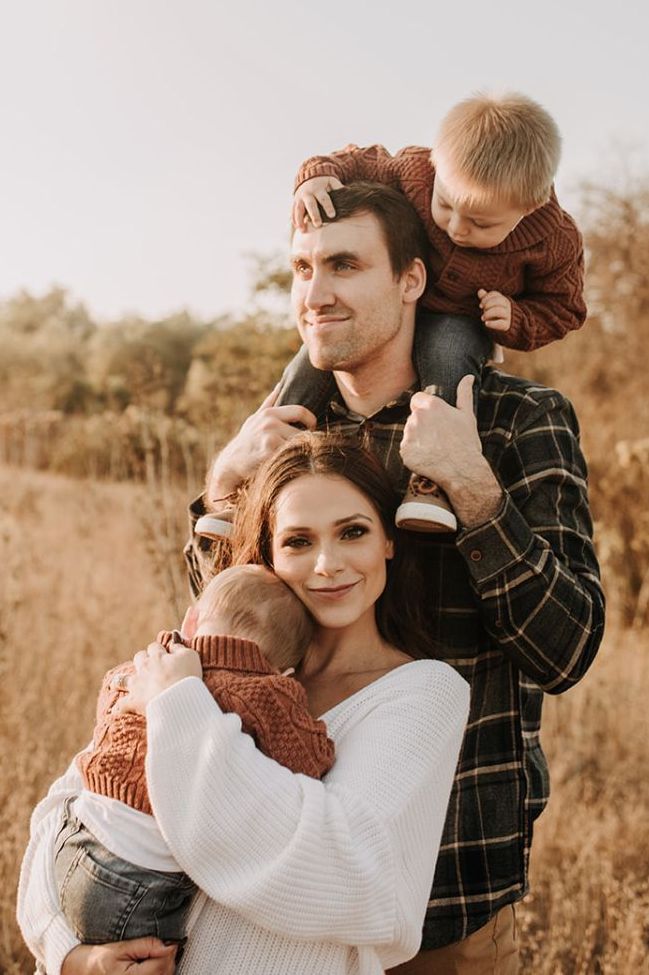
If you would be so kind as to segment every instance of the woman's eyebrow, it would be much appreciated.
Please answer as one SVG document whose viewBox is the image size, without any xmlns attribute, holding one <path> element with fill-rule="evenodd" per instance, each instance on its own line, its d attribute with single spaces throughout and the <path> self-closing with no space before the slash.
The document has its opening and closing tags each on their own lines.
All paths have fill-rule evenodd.
<svg viewBox="0 0 649 975">
<path fill-rule="evenodd" d="M 359 512 L 336 520 L 332 524 L 336 527 L 354 521 L 361 519 L 371 523 L 373 521 L 372 517 Z M 313 531 L 313 526 L 306 526 L 291 525 L 287 526 L 283 526 L 277 530 L 277 534 L 284 534 L 288 532 L 309 532 Z"/>
<path fill-rule="evenodd" d="M 337 520 L 333 524 L 337 526 L 353 521 L 360 519 L 370 522 L 373 520 L 371 517 L 361 513 L 356 513 Z"/>
</svg>

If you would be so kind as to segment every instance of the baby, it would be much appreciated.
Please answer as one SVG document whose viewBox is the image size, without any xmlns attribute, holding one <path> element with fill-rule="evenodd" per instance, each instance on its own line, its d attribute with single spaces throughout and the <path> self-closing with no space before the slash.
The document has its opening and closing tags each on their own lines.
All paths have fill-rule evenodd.
<svg viewBox="0 0 649 975">
<path fill-rule="evenodd" d="M 66 817 L 56 842 L 55 873 L 63 910 L 78 938 L 89 945 L 153 935 L 169 943 L 184 944 L 186 913 L 197 887 L 178 865 L 157 826 L 148 797 L 145 774 L 146 720 L 143 716 L 114 708 L 125 693 L 133 665 L 129 663 L 113 669 L 104 678 L 97 708 L 97 720 L 92 745 L 76 758 L 86 786 L 76 800 L 67 802 Z M 334 749 L 323 723 L 310 716 L 303 687 L 288 674 L 301 661 L 314 629 L 305 607 L 289 588 L 269 570 L 256 564 L 231 567 L 210 580 L 197 605 L 187 610 L 180 633 L 161 632 L 157 640 L 165 645 L 180 641 L 200 654 L 204 682 L 223 711 L 238 713 L 243 728 L 267 755 L 296 772 L 319 778 L 333 765 Z"/>
<path fill-rule="evenodd" d="M 512 93 L 499 98 L 480 94 L 459 103 L 443 118 L 433 149 L 409 146 L 392 156 L 379 145 L 363 148 L 352 145 L 341 151 L 307 160 L 297 174 L 293 213 L 294 226 L 305 231 L 308 220 L 316 228 L 335 215 L 335 189 L 357 180 L 385 183 L 403 192 L 415 207 L 426 229 L 430 246 L 428 287 L 419 304 L 428 373 L 419 377 L 422 389 L 438 394 L 453 405 L 457 385 L 463 374 L 475 374 L 474 390 L 477 395 L 481 369 L 493 350 L 493 341 L 518 350 L 534 350 L 581 326 L 587 316 L 583 296 L 583 243 L 573 219 L 559 206 L 552 186 L 559 160 L 561 141 L 556 123 L 540 105 L 523 95 Z M 397 512 L 396 521 L 402 527 L 428 531 L 452 531 L 458 526 L 446 498 L 431 482 L 413 475 L 406 497 Z M 298 353 L 299 368 L 291 367 L 292 379 L 283 390 L 282 401 L 316 408 L 309 393 L 317 385 L 305 354 Z"/>
</svg>

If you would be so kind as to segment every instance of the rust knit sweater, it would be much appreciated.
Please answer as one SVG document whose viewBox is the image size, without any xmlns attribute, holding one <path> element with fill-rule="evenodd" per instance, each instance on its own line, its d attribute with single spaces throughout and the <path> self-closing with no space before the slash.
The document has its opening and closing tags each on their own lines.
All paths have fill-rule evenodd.
<svg viewBox="0 0 649 975">
<path fill-rule="evenodd" d="M 402 191 L 414 206 L 425 226 L 430 244 L 428 285 L 421 304 L 432 312 L 481 316 L 476 292 L 481 288 L 500 291 L 512 301 L 512 318 L 510 330 L 496 334 L 496 342 L 507 347 L 529 351 L 547 344 L 582 325 L 586 317 L 583 289 L 584 258 L 581 236 L 573 220 L 559 205 L 553 190 L 550 202 L 523 218 L 500 245 L 488 249 L 460 248 L 432 220 L 431 203 L 435 172 L 428 147 L 405 147 L 393 156 L 380 144 L 364 148 L 350 145 L 343 150 L 309 159 L 299 169 L 295 187 L 314 176 L 333 175 L 346 184 L 358 179 L 388 184 Z"/>
<path fill-rule="evenodd" d="M 190 644 L 201 656 L 204 682 L 223 711 L 238 713 L 244 731 L 252 736 L 260 750 L 292 771 L 319 778 L 332 766 L 334 759 L 334 744 L 328 737 L 325 724 L 309 715 L 305 690 L 294 678 L 281 676 L 273 669 L 254 642 L 227 636 L 197 636 Z M 145 768 L 146 746 L 146 719 L 142 715 L 131 713 L 113 714 L 114 705 L 125 692 L 110 685 L 117 674 L 133 673 L 132 662 L 115 667 L 105 675 L 97 704 L 97 716 L 92 748 L 77 757 L 86 788 L 98 794 L 117 799 L 144 813 L 152 814 L 146 784 Z M 171 639 L 171 633 L 163 630 L 156 639 L 167 647 Z"/>
</svg>

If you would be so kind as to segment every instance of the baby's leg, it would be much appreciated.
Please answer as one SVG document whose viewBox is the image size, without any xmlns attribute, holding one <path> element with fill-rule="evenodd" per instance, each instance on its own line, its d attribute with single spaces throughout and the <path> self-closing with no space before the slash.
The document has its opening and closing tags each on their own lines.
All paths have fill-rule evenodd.
<svg viewBox="0 0 649 975">
<path fill-rule="evenodd" d="M 68 922 L 81 942 L 87 944 L 102 944 L 148 936 L 157 937 L 164 941 L 183 944 L 185 940 L 185 921 L 191 900 L 197 888 L 183 873 L 168 873 L 142 868 L 122 859 L 106 849 L 69 809 L 56 841 L 54 871 L 62 908 Z"/>
</svg>

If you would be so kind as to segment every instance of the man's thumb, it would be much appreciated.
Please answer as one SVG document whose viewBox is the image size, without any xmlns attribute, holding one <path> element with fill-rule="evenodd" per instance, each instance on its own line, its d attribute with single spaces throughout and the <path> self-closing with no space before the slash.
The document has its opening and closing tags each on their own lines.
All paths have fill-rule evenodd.
<svg viewBox="0 0 649 975">
<path fill-rule="evenodd" d="M 473 414 L 474 410 L 473 393 L 473 389 L 476 378 L 472 375 L 465 375 L 460 381 L 457 388 L 456 401 L 456 405 L 459 410 Z"/>
</svg>

